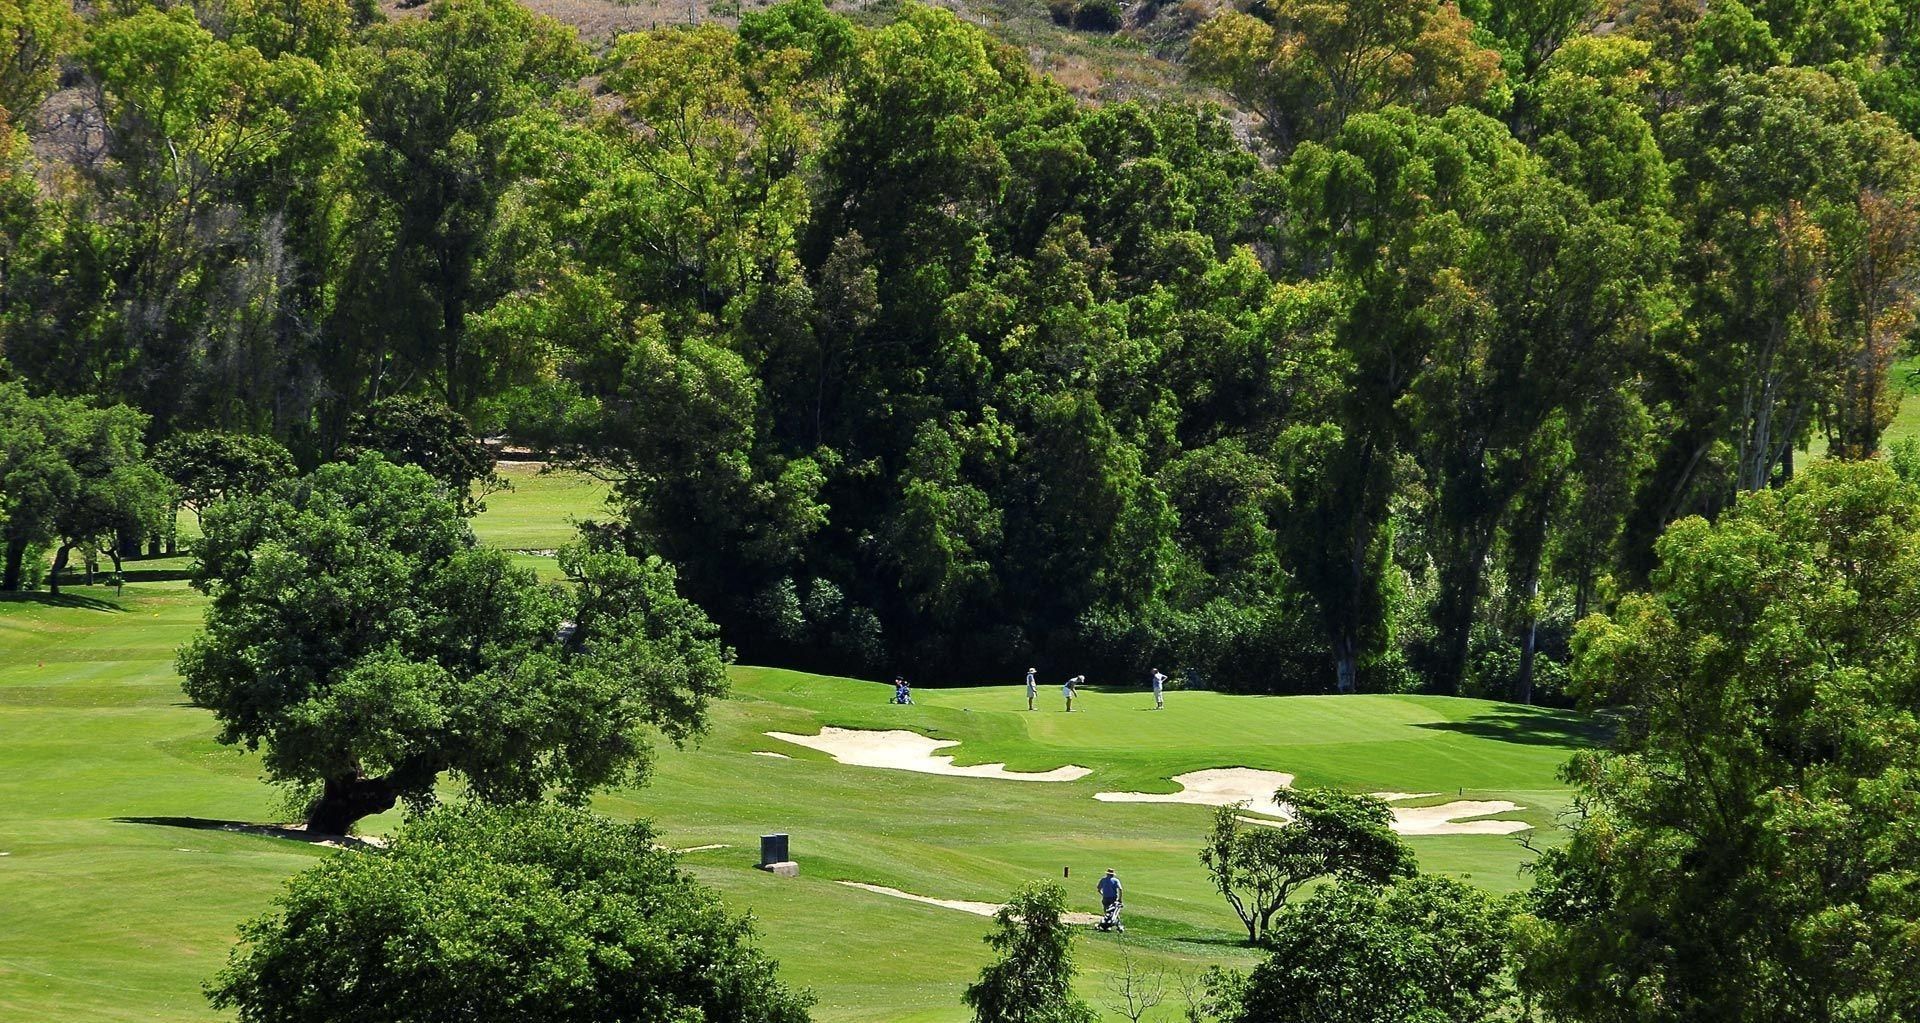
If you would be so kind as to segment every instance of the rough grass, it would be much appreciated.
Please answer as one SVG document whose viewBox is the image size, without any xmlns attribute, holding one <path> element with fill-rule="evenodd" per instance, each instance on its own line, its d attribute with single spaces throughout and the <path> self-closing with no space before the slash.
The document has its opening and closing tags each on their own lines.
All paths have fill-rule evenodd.
<svg viewBox="0 0 1920 1023">
<path fill-rule="evenodd" d="M 752 911 L 787 980 L 816 990 L 820 1021 L 960 1021 L 967 1017 L 958 995 L 986 958 L 986 919 L 846 888 L 837 879 L 880 884 L 934 897 L 998 901 L 1020 882 L 1070 873 L 1073 909 L 1095 909 L 1092 882 L 1112 866 L 1128 883 L 1128 943 L 1141 962 L 1178 971 L 1254 962 L 1227 907 L 1208 887 L 1195 853 L 1210 810 L 1201 806 L 1095 802 L 1093 792 L 1111 789 L 1172 791 L 1170 776 L 1199 768 L 1240 765 L 1295 772 L 1302 783 L 1511 799 L 1528 808 L 1518 815 L 1547 830 L 1568 800 L 1555 768 L 1596 733 L 1578 717 L 1466 700 L 1408 697 L 1243 697 L 1173 691 L 1159 714 L 1144 690 L 1094 688 L 1065 715 L 1051 686 L 1041 712 L 1028 714 L 1017 685 L 917 692 L 918 707 L 892 707 L 885 685 L 744 666 L 735 670 L 735 697 L 714 708 L 712 732 L 695 748 L 661 751 L 653 784 L 597 800 L 609 814 L 651 817 L 672 846 L 727 845 L 683 858 L 736 909 Z M 277 791 L 259 781 L 256 757 L 216 744 L 210 714 L 185 706 L 172 671 L 173 650 L 196 628 L 202 602 L 184 583 L 161 578 L 112 589 L 72 587 L 63 597 L 0 601 L 0 965 L 0 1020 L 208 1020 L 199 985 L 221 965 L 240 921 L 264 910 L 286 876 L 333 852 L 293 841 L 180 826 L 200 822 L 278 820 Z M 960 763 L 999 761 L 1027 771 L 1080 763 L 1094 772 L 1081 782 L 1041 784 L 932 776 L 838 765 L 822 754 L 764 737 L 768 729 L 809 733 L 823 726 L 902 727 L 957 741 Z M 595 514 L 598 490 L 573 479 L 526 474 L 511 494 L 494 496 L 478 525 L 484 541 L 510 547 L 558 545 L 569 517 Z M 1464 836 L 1412 839 L 1423 865 L 1503 892 L 1519 887 L 1529 854 L 1514 838 Z M 1119 937 L 1085 933 L 1081 993 L 1098 1002 L 1120 963 Z M 754 869 L 759 834 L 788 831 L 803 876 L 783 881 Z M 374 834 L 398 825 L 397 814 L 366 822 Z M 789 761 L 751 755 L 757 749 L 787 753 Z"/>
</svg>

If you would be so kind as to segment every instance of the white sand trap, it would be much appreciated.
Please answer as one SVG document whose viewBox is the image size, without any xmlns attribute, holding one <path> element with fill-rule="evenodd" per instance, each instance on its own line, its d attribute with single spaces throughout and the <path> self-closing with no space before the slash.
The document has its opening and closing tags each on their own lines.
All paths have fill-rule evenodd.
<svg viewBox="0 0 1920 1023">
<path fill-rule="evenodd" d="M 1276 790 L 1291 785 L 1295 776 L 1280 772 L 1237 767 L 1202 770 L 1178 775 L 1171 779 L 1183 787 L 1175 793 L 1099 792 L 1093 797 L 1100 801 L 1182 803 L 1216 806 L 1243 805 L 1251 813 L 1278 820 L 1248 816 L 1241 818 L 1251 823 L 1276 826 L 1292 817 L 1291 808 L 1274 800 Z M 1520 809 L 1513 802 L 1460 800 L 1429 807 L 1393 807 L 1393 829 L 1397 834 L 1415 836 L 1450 835 L 1506 835 L 1531 828 L 1525 822 L 1510 820 L 1473 820 Z M 1388 802 L 1431 797 L 1436 793 L 1379 792 L 1372 795 Z"/>
<path fill-rule="evenodd" d="M 816 737 L 780 732 L 765 732 L 770 737 L 827 753 L 842 764 L 952 776 L 1038 782 L 1063 782 L 1077 780 L 1092 772 L 1087 768 L 1069 765 L 1044 772 L 1009 772 L 1003 763 L 955 766 L 951 755 L 936 756 L 935 751 L 960 744 L 953 740 L 939 740 L 907 730 L 861 730 L 824 727 Z"/>
<path fill-rule="evenodd" d="M 787 760 L 792 758 L 789 755 L 771 751 L 752 751 L 752 755 Z"/>
<path fill-rule="evenodd" d="M 1493 819 L 1462 819 L 1467 818 L 1483 818 L 1521 809 L 1516 803 L 1503 800 L 1476 801 L 1458 800 L 1429 807 L 1394 807 L 1394 830 L 1401 835 L 1504 835 L 1531 829 L 1531 825 L 1522 821 Z"/>
<path fill-rule="evenodd" d="M 983 917 L 991 917 L 1002 908 L 1001 904 L 973 901 L 940 899 L 919 895 L 888 887 L 844 880 L 836 883 L 870 892 L 929 905 L 956 910 Z M 1097 924 L 1101 918 L 1097 914 L 1068 912 L 1062 915 L 1068 924 L 1090 925 Z"/>
<path fill-rule="evenodd" d="M 1514 811 L 1521 807 L 1509 801 L 1466 801 L 1462 800 L 1428 807 L 1392 807 L 1393 819 L 1391 827 L 1396 834 L 1407 836 L 1472 835 L 1507 835 L 1530 829 L 1531 825 L 1521 821 L 1493 819 L 1467 819 Z M 1248 823 L 1280 828 L 1285 822 L 1266 818 L 1241 815 L 1240 819 Z"/>
<path fill-rule="evenodd" d="M 1185 803 L 1214 806 L 1226 806 L 1245 802 L 1249 811 L 1275 817 L 1291 818 L 1291 809 L 1274 801 L 1277 789 L 1291 786 L 1295 776 L 1286 773 L 1239 767 L 1201 770 L 1175 776 L 1172 780 L 1182 786 L 1182 790 L 1174 793 L 1100 792 L 1093 797 L 1099 801 L 1124 802 Z"/>
</svg>

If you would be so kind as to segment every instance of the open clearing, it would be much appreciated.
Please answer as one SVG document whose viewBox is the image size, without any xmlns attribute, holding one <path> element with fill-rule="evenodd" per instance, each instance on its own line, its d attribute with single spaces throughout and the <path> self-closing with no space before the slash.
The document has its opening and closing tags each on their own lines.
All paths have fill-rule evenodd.
<svg viewBox="0 0 1920 1023">
<path fill-rule="evenodd" d="M 817 992 L 819 1021 L 962 1021 L 960 993 L 986 959 L 983 917 L 841 884 L 843 880 L 947 901 L 998 905 L 1018 883 L 1064 875 L 1075 912 L 1096 911 L 1093 881 L 1109 866 L 1126 880 L 1130 947 L 1141 960 L 1181 970 L 1257 960 L 1238 945 L 1239 924 L 1207 882 L 1196 854 L 1212 808 L 1189 803 L 1102 802 L 1096 792 L 1177 793 L 1176 777 L 1238 763 L 1285 767 L 1298 784 L 1438 795 L 1427 799 L 1511 802 L 1542 846 L 1558 840 L 1551 826 L 1568 799 L 1555 770 L 1597 731 L 1575 716 L 1476 701 L 1395 696 L 1269 698 L 1173 692 L 1159 714 L 1147 692 L 1084 690 L 1073 711 L 1026 712 L 1022 686 L 915 691 L 917 706 L 890 705 L 891 686 L 766 668 L 736 668 L 736 697 L 715 707 L 712 732 L 695 748 L 661 750 L 653 785 L 600 798 L 603 812 L 655 820 L 663 843 L 685 851 L 683 862 L 739 910 L 752 910 L 787 979 Z M 253 755 L 216 745 L 211 716 L 185 705 L 172 670 L 173 649 L 196 629 L 203 601 L 176 577 L 185 559 L 131 563 L 124 596 L 104 586 L 0 604 L 0 860 L 0 1020 L 214 1020 L 199 987 L 222 963 L 238 922 L 263 910 L 288 875 L 329 855 L 364 855 L 225 828 L 287 820 Z M 770 758 L 768 731 L 815 737 L 826 728 L 909 731 L 938 743 L 960 768 L 994 764 L 1025 774 L 1079 764 L 1091 772 L 1078 780 L 1030 784 L 846 766 L 820 750 L 788 745 Z M 547 521 L 562 506 L 581 518 L 600 513 L 593 484 L 528 474 L 515 492 L 494 496 L 479 527 L 487 541 L 532 551 L 564 543 L 565 524 Z M 1529 853 L 1510 836 L 1412 836 L 1422 866 L 1502 891 L 1520 887 Z M 1081 993 L 1097 1002 L 1120 959 L 1118 936 L 1083 933 Z M 760 834 L 787 831 L 802 876 L 783 880 L 754 869 Z M 374 835 L 399 823 L 392 813 L 366 822 Z M 552 558 L 525 555 L 546 573 Z"/>
</svg>

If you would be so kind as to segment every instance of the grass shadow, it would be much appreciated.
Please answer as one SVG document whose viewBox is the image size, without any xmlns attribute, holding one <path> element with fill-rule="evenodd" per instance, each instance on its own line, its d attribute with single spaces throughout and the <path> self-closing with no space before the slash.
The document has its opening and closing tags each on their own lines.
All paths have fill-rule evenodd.
<svg viewBox="0 0 1920 1023">
<path fill-rule="evenodd" d="M 147 582 L 165 582 L 191 580 L 193 576 L 192 572 L 184 568 L 170 569 L 159 569 L 127 569 L 122 574 L 124 581 L 128 583 Z"/>
<path fill-rule="evenodd" d="M 1223 934 L 1182 934 L 1166 936 L 1160 936 L 1160 940 L 1172 945 L 1186 945 L 1206 949 L 1224 948 L 1242 950 L 1250 952 L 1265 952 L 1265 947 L 1252 943 L 1246 937 Z"/>
<path fill-rule="evenodd" d="M 125 584 L 182 581 L 193 579 L 192 572 L 184 568 L 129 568 L 120 573 Z M 71 571 L 61 574 L 61 586 L 70 588 L 97 587 L 110 587 L 111 573 L 103 571 L 96 574 L 95 581 L 88 585 L 83 572 Z"/>
<path fill-rule="evenodd" d="M 1457 733 L 1491 740 L 1528 745 L 1592 748 L 1604 745 L 1612 738 L 1613 728 L 1609 722 L 1583 719 L 1569 713 L 1548 711 L 1515 706 L 1481 714 L 1463 720 L 1419 723 L 1416 727 Z"/>
<path fill-rule="evenodd" d="M 118 816 L 110 819 L 118 823 L 200 830 L 253 835 L 282 839 L 331 848 L 350 848 L 359 849 L 380 848 L 382 843 L 349 836 L 335 836 L 309 832 L 300 826 L 270 825 L 238 821 L 184 816 Z"/>
<path fill-rule="evenodd" d="M 125 608 L 113 601 L 67 592 L 57 594 L 46 591 L 0 592 L 0 602 L 11 603 L 33 603 L 51 607 L 72 608 L 101 611 L 124 612 Z"/>
</svg>

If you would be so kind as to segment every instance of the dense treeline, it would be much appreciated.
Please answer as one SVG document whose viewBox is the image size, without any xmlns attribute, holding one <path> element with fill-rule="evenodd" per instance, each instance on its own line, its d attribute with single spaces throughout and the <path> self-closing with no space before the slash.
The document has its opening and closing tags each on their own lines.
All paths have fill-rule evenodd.
<svg viewBox="0 0 1920 1023">
<path fill-rule="evenodd" d="M 1850 460 L 1874 455 L 1903 386 L 1893 362 L 1912 337 L 1920 267 L 1920 3 L 1543 0 L 1280 0 L 1216 14 L 1192 39 L 1189 64 L 1258 120 L 1247 138 L 1224 111 L 1169 104 L 1081 105 L 981 32 L 940 10 L 908 5 L 867 27 L 798 0 L 713 25 L 624 37 L 600 53 L 508 0 L 445 0 L 389 20 L 344 0 L 107 5 L 79 20 L 63 0 L 0 0 L 0 108 L 0 346 L 22 391 L 132 408 L 148 445 L 206 429 L 273 436 L 305 467 L 349 454 L 399 400 L 410 421 L 446 423 L 445 409 L 593 468 L 616 482 L 615 532 L 637 552 L 664 556 L 745 657 L 852 671 L 897 667 L 950 679 L 1082 665 L 1097 678 L 1159 665 L 1214 686 L 1292 690 L 1417 688 L 1525 698 L 1562 687 L 1573 620 L 1644 584 L 1665 524 L 1790 480 L 1810 446 Z"/>
</svg>

